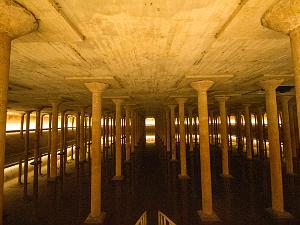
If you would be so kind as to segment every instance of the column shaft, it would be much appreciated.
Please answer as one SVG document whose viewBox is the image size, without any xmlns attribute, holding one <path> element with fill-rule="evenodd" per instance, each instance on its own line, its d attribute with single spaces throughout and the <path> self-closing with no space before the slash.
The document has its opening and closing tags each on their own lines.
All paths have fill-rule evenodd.
<svg viewBox="0 0 300 225">
<path fill-rule="evenodd" d="M 249 105 L 245 105 L 245 109 L 244 107 L 245 113 L 245 117 L 244 115 L 245 121 L 245 125 L 246 141 L 246 147 L 247 159 L 251 160 L 252 158 L 252 153 L 251 132 L 251 118 L 249 110 Z"/>
<path fill-rule="evenodd" d="M 131 149 L 130 142 L 130 110 L 128 106 L 126 108 L 126 124 L 125 131 L 126 135 L 125 133 L 126 139 L 126 159 L 127 161 L 130 160 L 130 147 Z"/>
<path fill-rule="evenodd" d="M 50 178 L 51 180 L 56 179 L 57 175 L 57 155 L 58 137 L 58 110 L 59 104 L 55 102 L 55 103 L 52 104 L 52 117 L 53 115 L 52 122 L 52 130 L 51 135 L 52 133 L 51 142 L 51 159 Z"/>
<path fill-rule="evenodd" d="M 172 153 L 171 154 L 171 158 L 172 160 L 176 160 L 177 159 L 176 154 L 176 147 L 175 130 L 175 105 L 170 105 L 170 117 L 171 133 L 171 149 Z"/>
</svg>

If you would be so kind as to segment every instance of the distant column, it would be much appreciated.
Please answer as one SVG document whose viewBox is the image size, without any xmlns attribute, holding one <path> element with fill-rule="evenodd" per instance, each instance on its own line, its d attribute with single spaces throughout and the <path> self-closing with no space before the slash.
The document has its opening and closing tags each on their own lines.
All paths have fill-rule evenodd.
<svg viewBox="0 0 300 225">
<path fill-rule="evenodd" d="M 175 109 L 176 105 L 172 105 L 174 104 L 170 105 L 169 104 L 170 112 L 170 119 L 171 135 L 171 159 L 172 161 L 176 161 L 177 160 L 176 153 L 176 146 L 175 129 Z"/>
<path fill-rule="evenodd" d="M 222 158 L 222 175 L 225 177 L 231 177 L 231 175 L 229 173 L 228 151 L 228 139 L 227 124 L 227 120 L 226 105 L 225 103 L 228 98 L 229 97 L 221 96 L 219 97 L 216 98 L 216 99 L 219 103 L 219 107 L 221 123 L 220 127 L 221 129 L 221 138 Z"/>
<path fill-rule="evenodd" d="M 246 148 L 247 158 L 248 160 L 252 160 L 252 149 L 251 132 L 251 118 L 249 109 L 250 105 L 249 104 L 245 104 L 244 107 L 244 114 L 245 124 L 246 142 Z"/>
<path fill-rule="evenodd" d="M 186 179 L 190 177 L 187 174 L 186 155 L 186 139 L 185 134 L 186 136 L 185 129 L 185 120 L 184 116 L 185 116 L 184 108 L 184 104 L 187 100 L 187 98 L 176 98 L 176 100 L 179 106 L 179 124 L 180 142 L 180 167 L 181 171 L 179 177 L 181 179 Z"/>
<path fill-rule="evenodd" d="M 292 97 L 292 96 L 287 95 L 283 95 L 282 97 L 281 95 L 282 113 L 283 119 L 282 124 L 283 122 L 284 148 L 284 153 L 286 164 L 286 173 L 290 175 L 294 173 L 293 170 L 293 155 L 291 141 L 290 123 L 289 112 L 289 107 L 288 103 Z"/>
<path fill-rule="evenodd" d="M 121 139 L 121 105 L 123 101 L 122 99 L 113 99 L 114 104 L 115 102 L 116 108 L 116 136 L 115 134 L 116 142 L 116 148 L 115 167 L 115 175 L 113 178 L 113 180 L 123 180 L 124 178 L 122 175 L 122 158 Z"/>
<path fill-rule="evenodd" d="M 127 105 L 125 109 L 126 111 L 126 123 L 125 128 L 126 144 L 126 161 L 129 161 L 130 159 L 130 150 L 131 148 L 130 143 L 131 145 L 130 140 L 130 107 L 128 106 Z"/>
</svg>

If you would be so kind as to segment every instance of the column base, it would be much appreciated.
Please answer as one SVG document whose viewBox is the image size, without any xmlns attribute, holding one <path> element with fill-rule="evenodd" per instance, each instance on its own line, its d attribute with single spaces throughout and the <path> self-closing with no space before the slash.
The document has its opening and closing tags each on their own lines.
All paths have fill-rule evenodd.
<svg viewBox="0 0 300 225">
<path fill-rule="evenodd" d="M 103 223 L 105 219 L 106 215 L 105 211 L 104 213 L 103 211 L 99 217 L 92 217 L 90 213 L 84 222 L 84 224 L 103 224 Z"/>
<path fill-rule="evenodd" d="M 55 183 L 57 179 L 57 177 L 53 178 L 49 177 L 47 180 L 48 183 Z"/>
<path fill-rule="evenodd" d="M 229 174 L 228 175 L 220 174 L 221 177 L 225 179 L 233 179 L 233 176 Z"/>
<path fill-rule="evenodd" d="M 179 161 L 175 159 L 173 159 L 168 160 L 172 163 L 177 163 Z"/>
<path fill-rule="evenodd" d="M 132 160 L 125 160 L 124 163 L 127 164 L 131 164 L 132 162 Z"/>
<path fill-rule="evenodd" d="M 179 174 L 178 177 L 180 180 L 188 180 L 191 178 L 187 175 L 183 175 Z"/>
<path fill-rule="evenodd" d="M 271 208 L 267 208 L 266 211 L 272 218 L 279 219 L 292 219 L 294 218 L 292 214 L 286 211 L 282 212 L 276 211 Z"/>
<path fill-rule="evenodd" d="M 212 215 L 211 215 L 203 213 L 203 212 L 204 211 L 200 210 L 198 211 L 197 212 L 198 216 L 199 216 L 201 221 L 204 222 L 219 222 L 221 221 L 217 215 L 216 215 L 214 211 Z"/>
<path fill-rule="evenodd" d="M 112 179 L 112 181 L 123 181 L 124 180 L 124 176 L 114 176 Z"/>
</svg>

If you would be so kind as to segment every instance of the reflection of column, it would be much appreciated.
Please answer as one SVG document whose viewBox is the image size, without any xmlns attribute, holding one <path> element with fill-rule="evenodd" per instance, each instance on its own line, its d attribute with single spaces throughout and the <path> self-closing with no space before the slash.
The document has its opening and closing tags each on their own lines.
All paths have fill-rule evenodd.
<svg viewBox="0 0 300 225">
<path fill-rule="evenodd" d="M 212 86 L 214 82 L 209 80 L 205 81 L 201 81 L 195 82 L 191 84 L 194 89 L 198 91 L 198 105 L 199 123 L 200 145 L 200 154 L 201 176 L 202 198 L 202 211 L 198 212 L 202 220 L 218 220 L 218 217 L 214 214 L 212 206 L 212 197 L 211 176 L 210 153 L 209 139 L 208 120 L 208 113 L 207 94 L 207 90 Z"/>
<path fill-rule="evenodd" d="M 108 86 L 103 83 L 98 83 L 85 83 L 86 87 L 92 92 L 92 146 L 91 169 L 91 211 L 88 217 L 84 223 L 102 224 L 105 218 L 105 214 L 102 210 L 101 197 L 101 112 L 102 104 L 101 99 L 103 90 Z"/>
<path fill-rule="evenodd" d="M 222 174 L 225 178 L 226 177 L 230 176 L 229 172 L 228 157 L 228 139 L 227 126 L 227 122 L 226 107 L 225 103 L 228 98 L 229 97 L 221 96 L 219 97 L 216 98 L 216 99 L 219 103 L 219 107 L 221 123 L 221 134 L 222 162 Z"/>
<path fill-rule="evenodd" d="M 280 153 L 279 133 L 278 124 L 278 118 L 276 96 L 276 88 L 281 84 L 283 80 L 277 80 L 268 80 L 259 82 L 258 85 L 264 89 L 265 89 L 266 109 L 267 113 L 268 127 L 269 147 L 270 163 L 271 183 L 272 197 L 272 212 L 279 216 L 284 213 L 283 189 L 282 180 L 281 160 Z"/>
<path fill-rule="evenodd" d="M 52 101 L 52 130 L 51 135 L 52 133 L 51 142 L 51 157 L 50 164 L 51 162 L 50 172 L 50 176 L 49 181 L 53 181 L 56 179 L 57 175 L 57 154 L 58 136 L 58 115 L 59 101 Z"/>
<path fill-rule="evenodd" d="M 122 99 L 113 99 L 114 104 L 115 102 L 116 108 L 116 135 L 115 133 L 116 142 L 115 169 L 115 175 L 113 178 L 113 180 L 123 180 L 124 178 L 121 171 L 122 169 L 122 158 L 121 139 L 121 105 L 123 101 Z"/>
<path fill-rule="evenodd" d="M 244 105 L 244 111 L 245 125 L 246 141 L 246 147 L 247 159 L 251 160 L 252 158 L 252 153 L 251 132 L 251 117 L 249 109 L 250 105 L 249 104 L 245 104 L 247 105 Z"/>
<path fill-rule="evenodd" d="M 171 135 L 171 159 L 172 161 L 176 161 L 177 160 L 176 153 L 176 147 L 175 130 L 175 109 L 176 105 L 169 105 L 170 111 L 170 119 Z"/>
<path fill-rule="evenodd" d="M 284 95 L 282 97 L 281 95 L 282 113 L 283 120 L 282 122 L 283 126 L 284 146 L 284 154 L 286 162 L 286 170 L 287 174 L 293 174 L 293 159 L 291 141 L 290 123 L 289 114 L 289 110 L 288 103 L 292 96 Z"/>
<path fill-rule="evenodd" d="M 184 117 L 184 104 L 187 100 L 187 98 L 176 98 L 177 103 L 178 101 L 179 107 L 179 124 L 180 142 L 180 167 L 181 171 L 179 177 L 179 178 L 184 179 L 189 178 L 187 174 L 186 155 L 186 139 Z"/>
</svg>

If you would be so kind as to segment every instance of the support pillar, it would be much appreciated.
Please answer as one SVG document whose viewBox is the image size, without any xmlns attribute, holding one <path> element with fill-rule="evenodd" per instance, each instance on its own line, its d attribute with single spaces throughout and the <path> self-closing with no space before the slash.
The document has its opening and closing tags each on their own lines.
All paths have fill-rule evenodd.
<svg viewBox="0 0 300 225">
<path fill-rule="evenodd" d="M 41 122 L 41 117 L 40 110 L 42 109 L 37 109 L 36 112 L 36 123 L 35 134 L 34 153 L 34 170 L 33 189 L 33 196 L 34 200 L 37 200 L 38 196 L 38 177 L 39 171 L 38 171 L 40 163 L 41 163 L 39 156 L 40 156 L 40 134 L 41 128 L 40 120 Z"/>
<path fill-rule="evenodd" d="M 199 124 L 200 146 L 200 164 L 201 178 L 202 200 L 202 209 L 198 213 L 202 221 L 215 221 L 219 220 L 213 210 L 212 203 L 212 195 L 211 176 L 210 153 L 209 139 L 208 116 L 207 91 L 214 83 L 213 81 L 207 81 L 202 81 L 194 82 L 190 85 L 198 92 L 198 106 Z"/>
<path fill-rule="evenodd" d="M 193 147 L 194 149 L 193 136 L 193 127 L 192 123 L 193 115 L 193 109 L 190 107 L 188 111 L 188 129 L 189 145 L 189 150 L 190 152 L 194 152 L 194 151 Z"/>
<path fill-rule="evenodd" d="M 221 129 L 221 136 L 222 164 L 222 176 L 225 177 L 229 178 L 232 177 L 229 173 L 229 169 L 228 150 L 228 139 L 227 124 L 227 120 L 226 105 L 225 103 L 228 98 L 229 97 L 221 96 L 219 97 L 216 98 L 216 99 L 219 103 L 219 107 L 221 123 L 220 127 Z"/>
<path fill-rule="evenodd" d="M 115 134 L 116 141 L 115 139 L 116 144 L 116 148 L 115 167 L 115 175 L 113 178 L 113 180 L 115 180 L 119 181 L 124 179 L 124 177 L 122 175 L 122 157 L 121 138 L 121 105 L 123 101 L 122 99 L 113 99 L 114 104 L 115 102 L 116 108 L 116 136 Z"/>
<path fill-rule="evenodd" d="M 249 104 L 245 104 L 247 105 L 244 105 L 244 113 L 245 125 L 246 143 L 246 150 L 247 158 L 248 160 L 252 160 L 252 149 L 251 132 L 251 118 L 249 109 L 250 105 Z"/>
<path fill-rule="evenodd" d="M 58 110 L 60 102 L 58 101 L 53 101 L 51 102 L 52 106 L 52 120 L 51 145 L 51 156 L 50 165 L 51 163 L 50 172 L 50 177 L 48 181 L 53 182 L 56 180 L 57 176 L 57 156 L 58 138 Z"/>
<path fill-rule="evenodd" d="M 131 152 L 134 153 L 135 149 L 135 137 L 136 139 L 135 134 L 135 113 L 133 109 L 131 111 Z"/>
<path fill-rule="evenodd" d="M 84 132 L 84 127 L 85 113 L 84 108 L 81 109 L 80 122 L 80 149 L 79 158 L 79 162 L 82 163 L 85 161 L 85 149 L 84 145 L 85 147 Z"/>
<path fill-rule="evenodd" d="M 296 130 L 295 125 L 296 121 L 295 120 L 295 116 L 294 111 L 295 103 L 290 101 L 289 108 L 290 127 L 291 139 L 291 144 L 292 148 L 293 158 L 295 158 L 297 157 L 296 140 Z"/>
<path fill-rule="evenodd" d="M 50 177 L 50 171 L 51 163 L 50 165 L 51 159 L 51 151 L 52 147 L 51 149 L 52 139 L 51 141 L 52 133 L 52 113 L 49 113 L 49 119 L 48 123 L 49 121 L 48 137 L 48 150 L 47 165 L 47 179 L 51 178 Z"/>
<path fill-rule="evenodd" d="M 166 142 L 167 146 L 166 144 L 167 148 L 167 154 L 169 154 L 171 149 L 170 142 L 170 112 L 169 108 L 166 108 L 165 110 L 166 126 L 166 138 L 167 144 Z M 169 155 L 168 156 L 169 158 Z"/>
<path fill-rule="evenodd" d="M 21 119 L 20 132 L 20 136 L 23 140 L 24 136 L 24 125 L 25 113 L 22 113 L 21 115 Z"/>
<path fill-rule="evenodd" d="M 26 128 L 25 139 L 24 154 L 25 152 L 24 161 L 24 198 L 27 199 L 28 197 L 28 169 L 29 151 L 29 147 L 30 129 L 30 117 L 31 111 L 27 111 L 26 114 Z"/>
<path fill-rule="evenodd" d="M 105 214 L 102 210 L 101 195 L 101 113 L 102 107 L 101 100 L 102 94 L 104 90 L 108 85 L 103 83 L 98 83 L 85 83 L 86 87 L 92 92 L 92 146 L 91 169 L 91 211 L 88 217 L 85 221 L 86 224 L 102 224 L 105 218 Z"/>
<path fill-rule="evenodd" d="M 294 174 L 293 170 L 293 157 L 291 141 L 290 123 L 289 112 L 289 105 L 288 103 L 292 97 L 293 96 L 285 95 L 284 95 L 282 96 L 281 97 L 282 110 L 283 122 L 282 120 L 283 126 L 284 150 L 284 154 L 286 166 L 286 171 L 288 175 L 292 175 Z"/>
<path fill-rule="evenodd" d="M 130 107 L 128 106 L 127 105 L 125 109 L 126 111 L 126 121 L 125 130 L 126 146 L 125 144 L 126 148 L 126 159 L 125 159 L 128 163 L 130 160 L 130 148 L 131 150 L 130 141 Z"/>
<path fill-rule="evenodd" d="M 170 119 L 171 135 L 171 161 L 177 161 L 176 150 L 176 145 L 175 128 L 175 109 L 176 105 L 172 105 L 174 104 L 170 105 L 169 104 L 170 112 Z"/>
<path fill-rule="evenodd" d="M 263 159 L 264 157 L 264 139 L 263 122 L 263 118 L 264 114 L 262 109 L 260 108 L 259 107 L 257 114 L 258 133 L 258 146 L 260 158 Z"/>
<path fill-rule="evenodd" d="M 180 142 L 180 167 L 181 171 L 179 177 L 181 179 L 188 179 L 189 177 L 187 174 L 186 155 L 186 143 L 185 122 L 184 124 L 185 120 L 184 104 L 187 100 L 187 98 L 176 98 L 176 100 L 179 106 L 179 124 Z"/>
<path fill-rule="evenodd" d="M 268 80 L 259 82 L 258 85 L 265 90 L 266 106 L 268 125 L 269 148 L 270 162 L 271 183 L 272 199 L 272 208 L 268 210 L 271 214 L 277 217 L 287 217 L 290 215 L 284 211 L 283 189 L 282 178 L 281 160 L 280 153 L 279 131 L 278 124 L 278 117 L 276 95 L 276 89 L 284 80 L 278 80 L 274 79 L 272 80 Z"/>
</svg>

